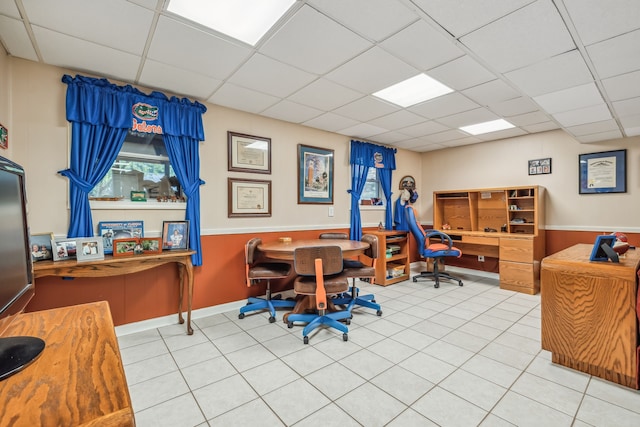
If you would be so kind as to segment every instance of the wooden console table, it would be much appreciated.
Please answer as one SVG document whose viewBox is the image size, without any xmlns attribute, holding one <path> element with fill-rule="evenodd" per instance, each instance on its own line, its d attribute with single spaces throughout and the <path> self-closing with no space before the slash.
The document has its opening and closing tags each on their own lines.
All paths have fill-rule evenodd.
<svg viewBox="0 0 640 427">
<path fill-rule="evenodd" d="M 589 261 L 593 244 L 578 244 L 543 259 L 541 273 L 541 329 L 542 348 L 551 352 L 553 362 L 636 389 L 638 388 L 638 365 L 637 356 L 638 334 L 636 309 L 637 287 L 637 272 L 640 266 L 640 249 L 630 250 L 621 258 L 619 263 Z"/>
<path fill-rule="evenodd" d="M 36 426 L 40 425 L 61 426 L 134 426 L 135 422 L 128 389 L 108 303 L 100 302 L 21 314 L 10 325 L 3 336 L 35 336 L 43 339 L 47 345 L 37 359 L 23 370 L 0 382 L 0 426 Z"/>
<path fill-rule="evenodd" d="M 191 257 L 196 251 L 190 250 L 171 250 L 156 254 L 147 254 L 119 257 L 114 257 L 110 255 L 105 255 L 105 259 L 83 262 L 79 262 L 75 260 L 55 261 L 41 261 L 34 264 L 34 279 L 46 276 L 71 277 L 107 277 L 135 273 L 170 263 L 177 263 L 179 270 L 179 293 L 178 312 L 179 324 L 184 323 L 182 312 L 183 303 L 184 287 L 187 286 L 187 333 L 192 336 L 191 317 L 193 290 L 193 268 Z"/>
</svg>

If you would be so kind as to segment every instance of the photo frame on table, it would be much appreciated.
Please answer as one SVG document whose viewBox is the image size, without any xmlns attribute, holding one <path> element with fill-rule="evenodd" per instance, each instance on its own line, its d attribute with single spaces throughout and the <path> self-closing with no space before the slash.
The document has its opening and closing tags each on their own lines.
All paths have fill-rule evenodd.
<svg viewBox="0 0 640 427">
<path fill-rule="evenodd" d="M 145 237 L 140 239 L 139 239 L 144 254 L 155 254 L 162 253 L 162 238 L 158 237 L 159 238 L 149 238 Z"/>
<path fill-rule="evenodd" d="M 626 193 L 626 149 L 610 151 L 584 154 L 579 154 L 579 194 L 620 193 Z"/>
<path fill-rule="evenodd" d="M 122 239 L 113 239 L 113 257 L 131 256 L 142 253 L 142 249 L 140 245 L 140 239 L 136 238 L 126 238 Z"/>
<path fill-rule="evenodd" d="M 72 259 L 76 259 L 77 252 L 76 249 L 76 238 L 70 239 L 53 239 L 51 242 L 53 257 L 53 261 L 59 261 Z"/>
<path fill-rule="evenodd" d="M 189 223 L 188 219 L 183 221 L 163 221 L 162 236 L 162 249 L 174 250 L 181 249 L 189 249 Z"/>
<path fill-rule="evenodd" d="M 46 233 L 39 233 L 30 235 L 30 240 L 32 260 L 34 262 L 48 260 L 53 260 L 52 240 L 54 240 L 54 236 L 52 232 L 48 232 Z"/>
<path fill-rule="evenodd" d="M 234 171 L 267 174 L 271 174 L 271 139 L 267 138 L 228 131 L 228 171 Z"/>
<path fill-rule="evenodd" d="M 614 246 L 617 239 L 615 235 L 597 235 L 590 257 L 590 261 L 608 261 L 609 259 L 613 262 L 619 262 L 619 257 L 617 253 L 613 250 L 613 246 Z"/>
<path fill-rule="evenodd" d="M 97 237 L 84 238 L 80 238 L 76 239 L 77 257 L 78 262 L 80 262 L 104 259 L 104 255 L 103 240 L 101 236 L 95 236 Z"/>
<path fill-rule="evenodd" d="M 228 218 L 241 217 L 270 217 L 272 213 L 271 206 L 271 181 L 265 180 L 239 179 L 233 178 L 228 178 Z"/>
<path fill-rule="evenodd" d="M 333 204 L 334 170 L 334 150 L 326 149 L 298 144 L 298 204 Z"/>
<path fill-rule="evenodd" d="M 528 174 L 530 175 L 551 174 L 551 158 L 544 158 L 542 159 L 536 159 L 528 161 Z"/>
<path fill-rule="evenodd" d="M 144 234 L 144 225 L 143 221 L 137 220 L 132 221 L 102 221 L 98 223 L 98 236 L 103 237 L 103 246 L 105 255 L 113 253 L 113 240 L 120 239 L 141 238 Z"/>
</svg>

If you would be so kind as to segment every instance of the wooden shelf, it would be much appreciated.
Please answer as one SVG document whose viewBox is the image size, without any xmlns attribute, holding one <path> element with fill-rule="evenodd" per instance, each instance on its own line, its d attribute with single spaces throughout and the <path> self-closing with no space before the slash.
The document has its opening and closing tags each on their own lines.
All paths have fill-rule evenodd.
<svg viewBox="0 0 640 427">
<path fill-rule="evenodd" d="M 367 233 L 377 236 L 381 254 L 376 263 L 376 273 L 375 284 L 385 286 L 409 279 L 410 269 L 409 244 L 408 231 L 392 230 L 389 231 L 371 231 Z M 400 250 L 388 258 L 386 256 L 386 250 L 389 245 L 399 246 Z M 402 273 L 398 276 L 392 277 L 387 272 L 389 268 L 402 269 Z"/>
</svg>

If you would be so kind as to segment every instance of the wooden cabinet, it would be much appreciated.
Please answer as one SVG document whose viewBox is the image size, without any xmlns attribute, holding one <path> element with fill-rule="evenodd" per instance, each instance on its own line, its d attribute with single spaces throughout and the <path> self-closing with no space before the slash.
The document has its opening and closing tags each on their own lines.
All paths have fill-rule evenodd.
<svg viewBox="0 0 640 427">
<path fill-rule="evenodd" d="M 456 246 L 462 250 L 464 255 L 480 255 L 488 257 L 499 258 L 500 284 L 501 288 L 532 294 L 539 293 L 540 262 L 545 254 L 544 213 L 544 188 L 539 186 L 523 186 L 517 187 L 491 188 L 434 192 L 434 229 L 442 230 L 451 236 Z"/>
<path fill-rule="evenodd" d="M 541 348 L 552 352 L 552 362 L 633 388 L 639 388 L 638 361 L 638 345 L 639 341 L 636 310 L 637 286 L 637 273 L 640 266 L 640 249 L 630 250 L 616 263 L 608 262 L 591 262 L 589 259 L 593 244 L 578 244 L 543 259 L 541 275 Z"/>
<path fill-rule="evenodd" d="M 395 231 L 368 231 L 367 234 L 371 234 L 377 236 L 380 250 L 380 255 L 376 263 L 376 273 L 375 284 L 386 286 L 392 284 L 409 279 L 410 273 L 409 240 L 407 231 L 393 230 Z"/>
</svg>

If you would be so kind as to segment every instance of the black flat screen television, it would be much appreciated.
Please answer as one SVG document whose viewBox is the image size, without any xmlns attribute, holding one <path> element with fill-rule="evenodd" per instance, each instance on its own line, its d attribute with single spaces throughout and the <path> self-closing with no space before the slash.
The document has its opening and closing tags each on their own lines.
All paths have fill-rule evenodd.
<svg viewBox="0 0 640 427">
<path fill-rule="evenodd" d="M 29 229 L 27 223 L 25 176 L 23 168 L 7 159 L 0 157 L 0 381 L 20 371 L 30 364 L 44 350 L 45 342 L 39 338 L 19 336 L 4 336 L 6 330 L 17 314 L 21 313 L 35 293 L 33 281 L 31 253 L 29 246 Z"/>
</svg>

